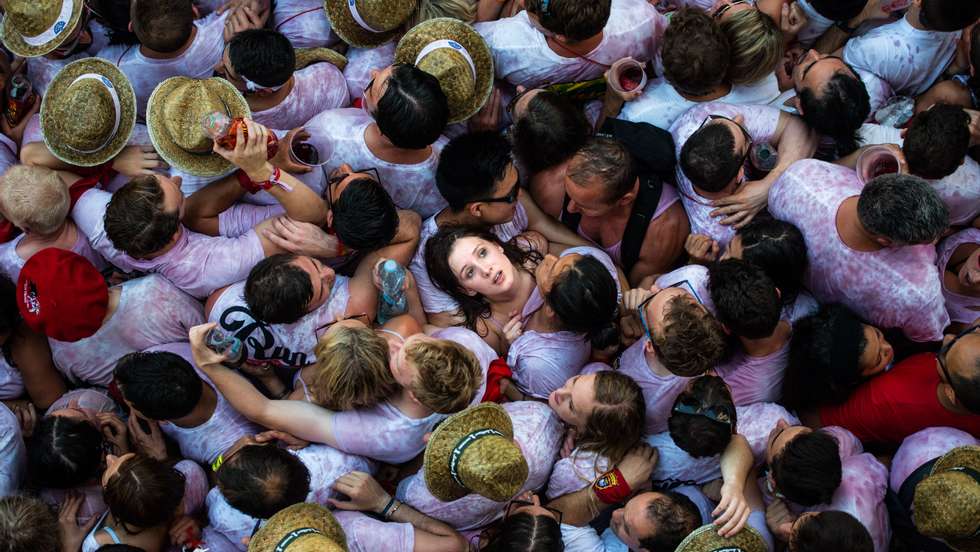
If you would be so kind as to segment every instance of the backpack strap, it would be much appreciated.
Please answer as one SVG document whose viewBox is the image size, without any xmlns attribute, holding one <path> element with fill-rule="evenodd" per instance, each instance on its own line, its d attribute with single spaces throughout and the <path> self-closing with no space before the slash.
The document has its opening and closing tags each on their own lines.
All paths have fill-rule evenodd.
<svg viewBox="0 0 980 552">
<path fill-rule="evenodd" d="M 658 178 L 652 175 L 641 175 L 637 196 L 629 219 L 625 228 L 622 241 L 620 257 L 624 272 L 629 273 L 638 260 L 647 230 L 659 204 L 663 189 L 663 184 Z"/>
<path fill-rule="evenodd" d="M 573 232 L 577 233 L 579 228 L 582 216 L 581 213 L 572 213 L 568 211 L 568 206 L 570 202 L 570 196 L 566 193 L 564 196 L 562 208 L 560 215 L 560 222 Z"/>
</svg>

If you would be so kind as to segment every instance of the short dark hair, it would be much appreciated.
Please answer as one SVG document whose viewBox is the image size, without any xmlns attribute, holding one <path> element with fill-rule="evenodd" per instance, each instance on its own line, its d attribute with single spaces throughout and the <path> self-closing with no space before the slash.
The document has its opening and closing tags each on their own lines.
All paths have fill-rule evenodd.
<svg viewBox="0 0 980 552">
<path fill-rule="evenodd" d="M 923 0 L 920 13 L 920 22 L 930 30 L 948 32 L 960 30 L 965 28 L 977 20 L 980 15 L 980 4 L 973 2 L 965 2 L 961 0 Z"/>
<path fill-rule="evenodd" d="M 525 6 L 529 13 L 533 13 L 538 19 L 542 27 L 553 33 L 563 36 L 571 42 L 577 42 L 585 40 L 600 33 L 608 21 L 611 9 L 611 0 L 527 0 Z"/>
<path fill-rule="evenodd" d="M 229 59 L 236 74 L 263 87 L 272 87 L 284 85 L 294 73 L 295 63 L 295 51 L 289 39 L 280 32 L 268 29 L 249 29 L 236 34 L 228 44 Z"/>
<path fill-rule="evenodd" d="M 403 64 L 395 64 L 387 83 L 387 89 L 377 103 L 377 107 L 373 115 L 381 133 L 391 141 L 396 147 L 416 150 L 425 148 L 435 142 L 445 129 L 449 115 L 448 101 L 436 77 L 411 65 Z"/>
<path fill-rule="evenodd" d="M 864 380 L 860 364 L 860 357 L 868 344 L 864 334 L 863 322 L 845 306 L 837 304 L 822 305 L 817 313 L 800 319 L 794 324 L 790 348 L 790 355 L 783 386 L 783 400 L 787 407 L 799 411 L 825 405 L 842 404 Z"/>
<path fill-rule="evenodd" d="M 185 45 L 191 36 L 194 24 L 193 4 L 191 0 L 134 0 L 131 8 L 133 31 L 141 43 L 147 47 L 158 52 L 171 53 L 177 51 Z"/>
<path fill-rule="evenodd" d="M 584 186 L 594 179 L 599 179 L 606 202 L 611 203 L 619 200 L 632 190 L 637 178 L 633 168 L 632 158 L 627 148 L 616 139 L 596 136 L 588 139 L 573 157 L 567 168 L 566 176 L 580 186 Z"/>
<path fill-rule="evenodd" d="M 244 297 L 250 311 L 258 320 L 270 324 L 289 324 L 297 321 L 307 314 L 308 306 L 314 295 L 313 286 L 308 273 L 293 263 L 299 256 L 289 253 L 282 253 L 263 259 L 251 270 L 246 281 Z"/>
<path fill-rule="evenodd" d="M 648 551 L 666 551 L 675 550 L 686 537 L 701 525 L 702 521 L 700 511 L 690 498 L 683 494 L 673 491 L 659 493 L 663 496 L 651 501 L 647 508 L 646 514 L 648 519 L 654 522 L 656 529 L 654 534 L 639 540 L 640 545 Z"/>
<path fill-rule="evenodd" d="M 735 138 L 726 124 L 706 124 L 689 137 L 681 149 L 680 162 L 683 172 L 695 187 L 710 193 L 719 192 L 729 185 L 733 176 L 740 170 L 742 159 L 735 150 Z"/>
<path fill-rule="evenodd" d="M 802 109 L 802 117 L 809 126 L 818 132 L 834 139 L 836 143 L 836 149 L 839 156 L 850 154 L 861 146 L 858 131 L 870 114 L 870 98 L 865 84 L 848 65 L 848 72 L 837 72 L 827 81 L 822 90 L 801 89 L 798 94 Z"/>
<path fill-rule="evenodd" d="M 731 47 L 727 37 L 713 17 L 699 9 L 683 8 L 673 14 L 663 37 L 662 56 L 664 77 L 679 92 L 695 95 L 705 95 L 718 86 L 728 81 L 731 62 Z"/>
<path fill-rule="evenodd" d="M 216 473 L 217 486 L 228 503 L 233 507 L 254 518 L 267 519 L 286 507 L 305 501 L 310 491 L 310 474 L 308 469 L 298 457 L 285 450 L 273 445 L 246 445 L 228 461 L 224 463 Z"/>
<path fill-rule="evenodd" d="M 506 138 L 499 133 L 488 131 L 467 133 L 452 139 L 441 151 L 436 174 L 436 184 L 440 193 L 453 212 L 461 212 L 467 204 L 493 196 L 497 183 L 505 178 L 508 167 L 513 164 L 510 144 Z"/>
<path fill-rule="evenodd" d="M 511 135 L 515 157 L 520 161 L 522 168 L 534 174 L 559 165 L 571 158 L 585 142 L 591 133 L 591 126 L 581 109 L 572 103 L 569 99 L 549 91 L 543 90 L 534 95 L 527 103 L 526 109 L 513 125 Z"/>
<path fill-rule="evenodd" d="M 155 176 L 149 175 L 134 178 L 114 193 L 107 206 L 104 216 L 104 229 L 113 247 L 135 258 L 142 258 L 157 252 L 169 244 L 180 227 L 179 212 L 168 212 L 164 210 L 164 192 Z"/>
<path fill-rule="evenodd" d="M 388 245 L 396 235 L 399 223 L 398 211 L 391 197 L 381 184 L 370 178 L 363 177 L 351 180 L 333 205 L 333 220 L 332 225 L 340 241 L 346 246 L 362 253 L 374 251 Z"/>
<path fill-rule="evenodd" d="M 709 268 L 709 288 L 719 321 L 730 329 L 735 335 L 751 339 L 760 339 L 772 335 L 780 320 L 782 308 L 776 286 L 761 268 L 739 259 L 728 259 L 712 264 Z"/>
<path fill-rule="evenodd" d="M 874 179 L 863 188 L 858 201 L 857 210 L 859 220 L 866 229 L 874 234 L 888 238 L 898 245 L 908 245 L 932 243 L 940 237 L 949 225 L 949 212 L 935 190 L 924 180 L 916 176 L 900 174 L 887 174 Z"/>
<path fill-rule="evenodd" d="M 816 11 L 824 17 L 836 21 L 847 21 L 858 16 L 866 5 L 866 0 L 811 0 L 811 4 Z"/>
<path fill-rule="evenodd" d="M 124 398 L 132 404 L 134 408 L 144 415 L 155 420 L 170 420 L 188 415 L 198 403 L 203 391 L 203 382 L 189 362 L 180 356 L 170 352 L 157 351 L 155 352 L 135 352 L 126 355 L 119 360 L 114 371 L 114 377 Z"/>
<path fill-rule="evenodd" d="M 109 478 L 103 490 L 103 496 L 106 504 L 115 519 L 124 527 L 147 528 L 169 523 L 175 516 L 184 496 L 185 488 L 185 475 L 175 468 L 151 457 L 137 455 L 123 462 L 117 472 Z"/>
<path fill-rule="evenodd" d="M 582 255 L 574 264 L 560 274 L 555 280 L 550 291 L 545 297 L 547 304 L 554 310 L 564 329 L 568 331 L 583 333 L 598 350 L 619 343 L 618 308 L 618 290 L 616 281 L 607 268 L 596 258 L 590 255 Z"/>
<path fill-rule="evenodd" d="M 511 552 L 517 550 L 532 552 L 553 552 L 563 550 L 564 546 L 560 527 L 557 520 L 550 516 L 540 514 L 536 516 L 526 512 L 517 512 L 501 520 L 498 532 L 494 535 L 486 547 L 481 550 L 485 552 Z"/>
<path fill-rule="evenodd" d="M 15 285 L 9 277 L 4 274 L 0 274 L 0 335 L 10 335 L 19 328 L 22 322 L 22 318 L 17 303 L 17 295 Z"/>
<path fill-rule="evenodd" d="M 788 551 L 793 552 L 822 552 L 834 550 L 853 552 L 874 552 L 874 544 L 868 529 L 858 520 L 848 513 L 841 511 L 831 510 L 814 513 L 801 519 L 795 523 L 788 543 Z"/>
<path fill-rule="evenodd" d="M 103 435 L 88 421 L 58 416 L 46 416 L 41 419 L 27 443 L 28 462 L 31 478 L 35 484 L 41 487 L 68 489 L 82 484 L 97 476 L 101 469 L 103 457 L 102 449 Z"/>
<path fill-rule="evenodd" d="M 962 107 L 943 104 L 937 104 L 930 109 L 922 112 L 913 118 L 907 132 L 902 148 L 911 173 L 926 179 L 935 180 L 943 178 L 954 173 L 962 163 L 970 147 L 970 117 Z"/>
<path fill-rule="evenodd" d="M 770 466 L 776 487 L 787 499 L 803 506 L 813 506 L 819 504 L 829 504 L 842 479 L 842 468 L 839 453 L 839 444 L 831 435 L 821 430 L 816 430 L 799 434 L 785 445 L 783 449 L 773 460 Z"/>
<path fill-rule="evenodd" d="M 730 426 L 704 416 L 673 411 L 669 414 L 668 423 L 669 434 L 676 445 L 695 458 L 711 457 L 723 453 L 729 443 L 737 425 L 737 414 L 729 388 L 720 377 L 705 375 L 692 380 L 687 388 L 674 400 L 674 407 L 684 402 L 696 402 L 702 405 L 726 411 L 731 419 Z"/>
<path fill-rule="evenodd" d="M 781 292 L 780 299 L 784 306 L 794 304 L 802 287 L 802 283 L 807 264 L 807 249 L 802 233 L 791 223 L 772 218 L 764 213 L 760 213 L 749 223 L 738 231 L 742 248 L 742 259 L 762 269 Z"/>
</svg>

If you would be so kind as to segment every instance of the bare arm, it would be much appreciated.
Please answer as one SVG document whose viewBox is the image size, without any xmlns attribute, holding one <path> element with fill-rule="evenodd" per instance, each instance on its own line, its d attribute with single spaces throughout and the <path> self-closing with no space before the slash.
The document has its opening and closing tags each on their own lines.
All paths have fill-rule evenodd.
<svg viewBox="0 0 980 552">
<path fill-rule="evenodd" d="M 236 176 L 233 174 L 220 180 L 213 182 L 191 194 L 184 202 L 184 213 L 182 219 L 183 224 L 194 231 L 213 236 L 219 235 L 219 218 L 220 214 L 235 204 L 244 195 L 245 191 L 239 184 Z"/>
<path fill-rule="evenodd" d="M 381 257 L 395 260 L 403 266 L 408 266 L 416 251 L 419 241 L 422 222 L 421 218 L 416 212 L 409 210 L 398 210 L 399 223 L 394 237 L 388 245 L 378 250 L 377 254 Z"/>
<path fill-rule="evenodd" d="M 629 280 L 631 286 L 638 287 L 645 277 L 659 275 L 669 271 L 683 252 L 687 237 L 690 233 L 690 223 L 681 203 L 678 201 L 672 205 L 659 217 L 649 225 L 643 243 L 648 247 L 641 247 L 640 257 L 630 271 Z"/>
<path fill-rule="evenodd" d="M 44 143 L 45 142 L 32 142 L 22 145 L 20 152 L 20 159 L 21 163 L 31 166 L 42 166 L 57 170 L 71 170 L 73 166 L 61 161 L 53 155 Z"/>
<path fill-rule="evenodd" d="M 721 490 L 721 500 L 718 507 L 711 513 L 718 518 L 713 523 L 720 528 L 718 532 L 724 536 L 731 536 L 740 531 L 746 523 L 751 510 L 744 493 L 746 479 L 752 468 L 753 456 L 746 437 L 734 434 L 720 460 L 723 483 Z"/>
<path fill-rule="evenodd" d="M 13 343 L 11 354 L 21 374 L 22 379 L 33 404 L 42 411 L 46 409 L 67 391 L 65 383 L 61 375 L 56 369 L 53 362 L 47 338 L 29 329 L 25 324 L 21 324 L 12 337 Z"/>
<path fill-rule="evenodd" d="M 528 229 L 538 232 L 544 236 L 549 242 L 567 246 L 580 246 L 593 245 L 589 241 L 568 229 L 565 225 L 541 210 L 530 195 L 521 189 L 518 199 L 525 210 L 528 221 Z"/>
</svg>

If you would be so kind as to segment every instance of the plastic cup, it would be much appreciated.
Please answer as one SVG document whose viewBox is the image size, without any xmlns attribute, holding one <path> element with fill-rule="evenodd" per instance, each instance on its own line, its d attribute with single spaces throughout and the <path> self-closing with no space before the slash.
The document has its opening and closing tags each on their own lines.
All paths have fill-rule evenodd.
<svg viewBox="0 0 980 552">
<path fill-rule="evenodd" d="M 295 161 L 300 164 L 311 167 L 318 167 L 326 164 L 330 157 L 330 152 L 321 151 L 323 148 L 318 148 L 308 141 L 295 141 L 294 139 L 290 149 L 290 157 Z"/>
<path fill-rule="evenodd" d="M 608 83 L 613 89 L 621 93 L 639 91 L 643 89 L 647 82 L 647 77 L 642 64 L 631 58 L 623 58 L 614 63 L 611 67 L 610 79 Z"/>
<path fill-rule="evenodd" d="M 856 168 L 857 175 L 862 184 L 866 184 L 879 176 L 901 172 L 901 158 L 889 147 L 881 145 L 868 147 L 858 158 Z"/>
</svg>

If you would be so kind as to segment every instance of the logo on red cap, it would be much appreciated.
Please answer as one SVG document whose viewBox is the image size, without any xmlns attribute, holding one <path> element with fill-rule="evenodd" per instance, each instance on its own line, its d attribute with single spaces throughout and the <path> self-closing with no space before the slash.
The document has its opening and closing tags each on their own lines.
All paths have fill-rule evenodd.
<svg viewBox="0 0 980 552">
<path fill-rule="evenodd" d="M 37 288 L 33 281 L 26 281 L 23 290 L 23 302 L 26 309 L 31 315 L 39 315 L 41 310 L 40 302 L 37 296 Z"/>
</svg>

